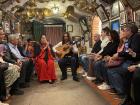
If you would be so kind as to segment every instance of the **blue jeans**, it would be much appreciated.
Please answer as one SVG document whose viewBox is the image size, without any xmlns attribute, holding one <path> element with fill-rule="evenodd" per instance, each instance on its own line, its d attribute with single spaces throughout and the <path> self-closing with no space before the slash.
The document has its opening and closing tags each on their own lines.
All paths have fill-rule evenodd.
<svg viewBox="0 0 140 105">
<path fill-rule="evenodd" d="M 112 84 L 110 85 L 114 87 L 112 88 L 115 88 L 118 93 L 118 94 L 125 95 L 126 95 L 126 90 L 127 86 L 126 88 L 128 82 L 129 74 L 128 76 L 129 72 L 127 68 L 128 68 L 128 65 L 129 67 L 132 63 L 132 61 L 125 61 L 121 66 L 113 68 L 108 68 L 107 72 L 108 74 L 109 83 Z"/>
<path fill-rule="evenodd" d="M 101 60 L 100 60 L 96 62 L 95 61 L 94 67 L 94 71 L 96 78 L 106 81 L 108 84 L 108 80 L 107 67 L 105 66 L 105 62 Z"/>
<path fill-rule="evenodd" d="M 82 55 L 80 55 L 79 60 L 79 62 L 82 66 L 86 73 L 88 71 L 88 67 L 89 63 L 88 57 L 84 54 Z"/>
<path fill-rule="evenodd" d="M 82 61 L 85 56 L 86 58 L 86 54 L 82 54 L 80 55 L 79 56 L 79 63 L 82 64 L 83 62 Z"/>
</svg>

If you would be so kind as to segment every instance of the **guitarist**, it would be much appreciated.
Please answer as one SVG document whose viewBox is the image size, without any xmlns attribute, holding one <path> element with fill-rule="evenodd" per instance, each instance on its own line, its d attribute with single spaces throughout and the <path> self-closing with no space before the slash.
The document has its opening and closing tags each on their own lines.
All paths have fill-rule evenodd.
<svg viewBox="0 0 140 105">
<path fill-rule="evenodd" d="M 58 44 L 53 47 L 53 48 L 56 53 L 56 54 L 61 55 L 64 51 L 65 53 L 65 50 L 69 49 L 69 53 L 65 54 L 64 57 L 59 59 L 58 62 L 59 66 L 61 70 L 62 74 L 61 80 L 63 80 L 67 79 L 67 70 L 66 72 L 68 64 L 71 68 L 73 79 L 73 80 L 78 82 L 79 80 L 77 76 L 77 72 L 78 56 L 78 49 L 76 45 L 77 44 L 72 45 L 72 40 L 71 42 L 70 34 L 67 32 L 66 32 L 63 34 L 62 41 L 58 43 Z M 62 51 L 58 51 L 57 48 L 60 46 L 64 46 Z"/>
</svg>

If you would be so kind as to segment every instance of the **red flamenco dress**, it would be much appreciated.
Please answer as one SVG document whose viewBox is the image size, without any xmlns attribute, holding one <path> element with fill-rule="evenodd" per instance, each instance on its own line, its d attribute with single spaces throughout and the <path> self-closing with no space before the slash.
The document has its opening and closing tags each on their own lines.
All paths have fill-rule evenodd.
<svg viewBox="0 0 140 105">
<path fill-rule="evenodd" d="M 50 80 L 56 80 L 55 67 L 54 63 L 54 59 L 51 53 L 50 49 L 49 48 L 47 52 L 49 53 L 46 53 L 46 50 L 42 49 L 40 53 L 36 58 L 36 62 L 35 66 L 38 78 L 39 81 Z M 45 61 L 44 57 L 45 59 L 45 54 L 48 54 L 48 59 L 49 60 Z"/>
</svg>

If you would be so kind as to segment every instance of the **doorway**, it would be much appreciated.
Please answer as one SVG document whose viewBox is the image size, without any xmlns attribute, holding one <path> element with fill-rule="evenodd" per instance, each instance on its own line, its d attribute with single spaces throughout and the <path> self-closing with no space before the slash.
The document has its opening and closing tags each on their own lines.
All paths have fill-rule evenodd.
<svg viewBox="0 0 140 105">
<path fill-rule="evenodd" d="M 44 25 L 44 33 L 49 41 L 51 43 L 49 44 L 55 45 L 61 41 L 62 41 L 62 36 L 64 32 L 63 25 Z"/>
</svg>

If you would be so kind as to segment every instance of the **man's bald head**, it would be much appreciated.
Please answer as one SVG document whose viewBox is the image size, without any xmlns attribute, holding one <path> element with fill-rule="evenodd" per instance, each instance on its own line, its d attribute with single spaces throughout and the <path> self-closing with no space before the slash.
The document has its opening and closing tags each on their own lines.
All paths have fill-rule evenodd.
<svg viewBox="0 0 140 105">
<path fill-rule="evenodd" d="M 96 33 L 94 35 L 94 41 L 96 42 L 100 40 L 100 34 Z"/>
</svg>

